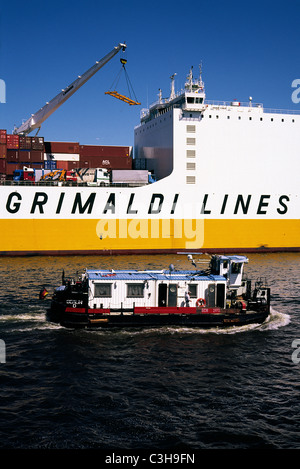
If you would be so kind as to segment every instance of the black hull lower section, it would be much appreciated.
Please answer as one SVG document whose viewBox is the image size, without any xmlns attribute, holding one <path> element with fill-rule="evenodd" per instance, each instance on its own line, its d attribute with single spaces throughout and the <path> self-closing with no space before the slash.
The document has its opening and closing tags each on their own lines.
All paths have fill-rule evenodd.
<svg viewBox="0 0 300 469">
<path fill-rule="evenodd" d="M 251 324 L 260 324 L 264 322 L 270 313 L 263 310 L 263 312 L 250 311 L 245 313 L 227 314 L 159 314 L 147 314 L 143 315 L 131 314 L 118 314 L 99 317 L 100 315 L 71 313 L 65 313 L 61 315 L 49 311 L 48 321 L 59 323 L 63 327 L 75 329 L 82 328 L 89 329 L 134 328 L 139 328 L 172 326 L 192 328 L 222 328 L 238 326 L 239 327 Z"/>
</svg>

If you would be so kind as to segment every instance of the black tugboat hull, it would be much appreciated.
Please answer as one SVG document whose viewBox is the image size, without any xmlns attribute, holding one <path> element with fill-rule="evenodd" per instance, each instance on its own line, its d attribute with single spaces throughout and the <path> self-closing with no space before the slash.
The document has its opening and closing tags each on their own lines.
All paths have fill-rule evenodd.
<svg viewBox="0 0 300 469">
<path fill-rule="evenodd" d="M 70 311 L 65 311 L 59 314 L 53 310 L 49 312 L 49 320 L 58 323 L 64 327 L 75 329 L 76 328 L 83 328 L 90 329 L 103 328 L 107 329 L 112 328 L 158 327 L 171 326 L 194 328 L 223 328 L 236 326 L 239 327 L 251 324 L 260 324 L 264 322 L 269 315 L 269 311 L 256 311 L 221 313 L 217 313 L 207 314 L 203 313 L 191 314 L 153 314 L 149 313 L 145 314 L 121 313 L 101 314 L 93 313 L 91 309 L 86 312 Z"/>
</svg>

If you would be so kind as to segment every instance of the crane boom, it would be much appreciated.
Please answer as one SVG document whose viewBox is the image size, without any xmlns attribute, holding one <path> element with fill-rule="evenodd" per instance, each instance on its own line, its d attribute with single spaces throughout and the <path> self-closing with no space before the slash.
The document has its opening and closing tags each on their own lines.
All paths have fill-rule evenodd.
<svg viewBox="0 0 300 469">
<path fill-rule="evenodd" d="M 88 70 L 84 74 L 80 76 L 72 83 L 64 89 L 49 102 L 34 114 L 32 114 L 30 118 L 19 127 L 14 129 L 13 133 L 16 134 L 27 135 L 35 129 L 39 129 L 42 123 L 54 112 L 68 99 L 83 85 L 101 68 L 118 53 L 122 48 L 123 52 L 126 48 L 126 44 L 119 43 L 116 47 Z"/>
</svg>

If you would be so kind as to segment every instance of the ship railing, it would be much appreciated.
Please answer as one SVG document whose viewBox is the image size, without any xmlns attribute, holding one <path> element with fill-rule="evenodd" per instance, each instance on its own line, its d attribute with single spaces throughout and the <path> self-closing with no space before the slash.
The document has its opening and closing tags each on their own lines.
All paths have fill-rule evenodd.
<svg viewBox="0 0 300 469">
<path fill-rule="evenodd" d="M 236 100 L 230 101 L 208 100 L 205 100 L 205 104 L 212 105 L 210 106 L 227 107 L 238 107 L 248 107 L 259 108 L 263 108 L 263 104 L 261 103 L 244 102 L 240 102 Z"/>
<path fill-rule="evenodd" d="M 232 102 L 227 101 L 205 100 L 205 104 L 207 104 L 215 107 L 222 108 L 235 107 L 233 108 L 245 107 L 257 109 L 261 109 L 264 113 L 287 114 L 294 114 L 298 115 L 300 114 L 300 110 L 280 109 L 268 108 L 264 108 L 263 103 L 242 102 L 236 101 L 230 101 Z"/>
<path fill-rule="evenodd" d="M 297 115 L 299 115 L 300 114 L 300 110 L 295 110 L 281 109 L 277 109 L 265 108 L 264 111 L 266 113 L 284 114 Z"/>
</svg>

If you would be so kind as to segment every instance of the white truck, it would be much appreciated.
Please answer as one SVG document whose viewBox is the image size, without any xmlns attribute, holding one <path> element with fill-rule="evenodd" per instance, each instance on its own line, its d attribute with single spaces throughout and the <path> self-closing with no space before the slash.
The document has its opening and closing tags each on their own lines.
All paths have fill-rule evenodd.
<svg viewBox="0 0 300 469">
<path fill-rule="evenodd" d="M 80 183 L 84 183 L 89 186 L 109 186 L 110 184 L 110 175 L 108 170 L 104 168 L 78 168 L 80 169 L 76 169 L 77 178 L 77 182 Z"/>
<path fill-rule="evenodd" d="M 134 186 L 145 185 L 150 183 L 155 182 L 155 177 L 147 170 L 108 170 L 104 168 L 80 168 L 76 170 L 77 178 L 77 182 L 85 184 L 89 186 L 104 186 L 119 185 Z"/>
</svg>

